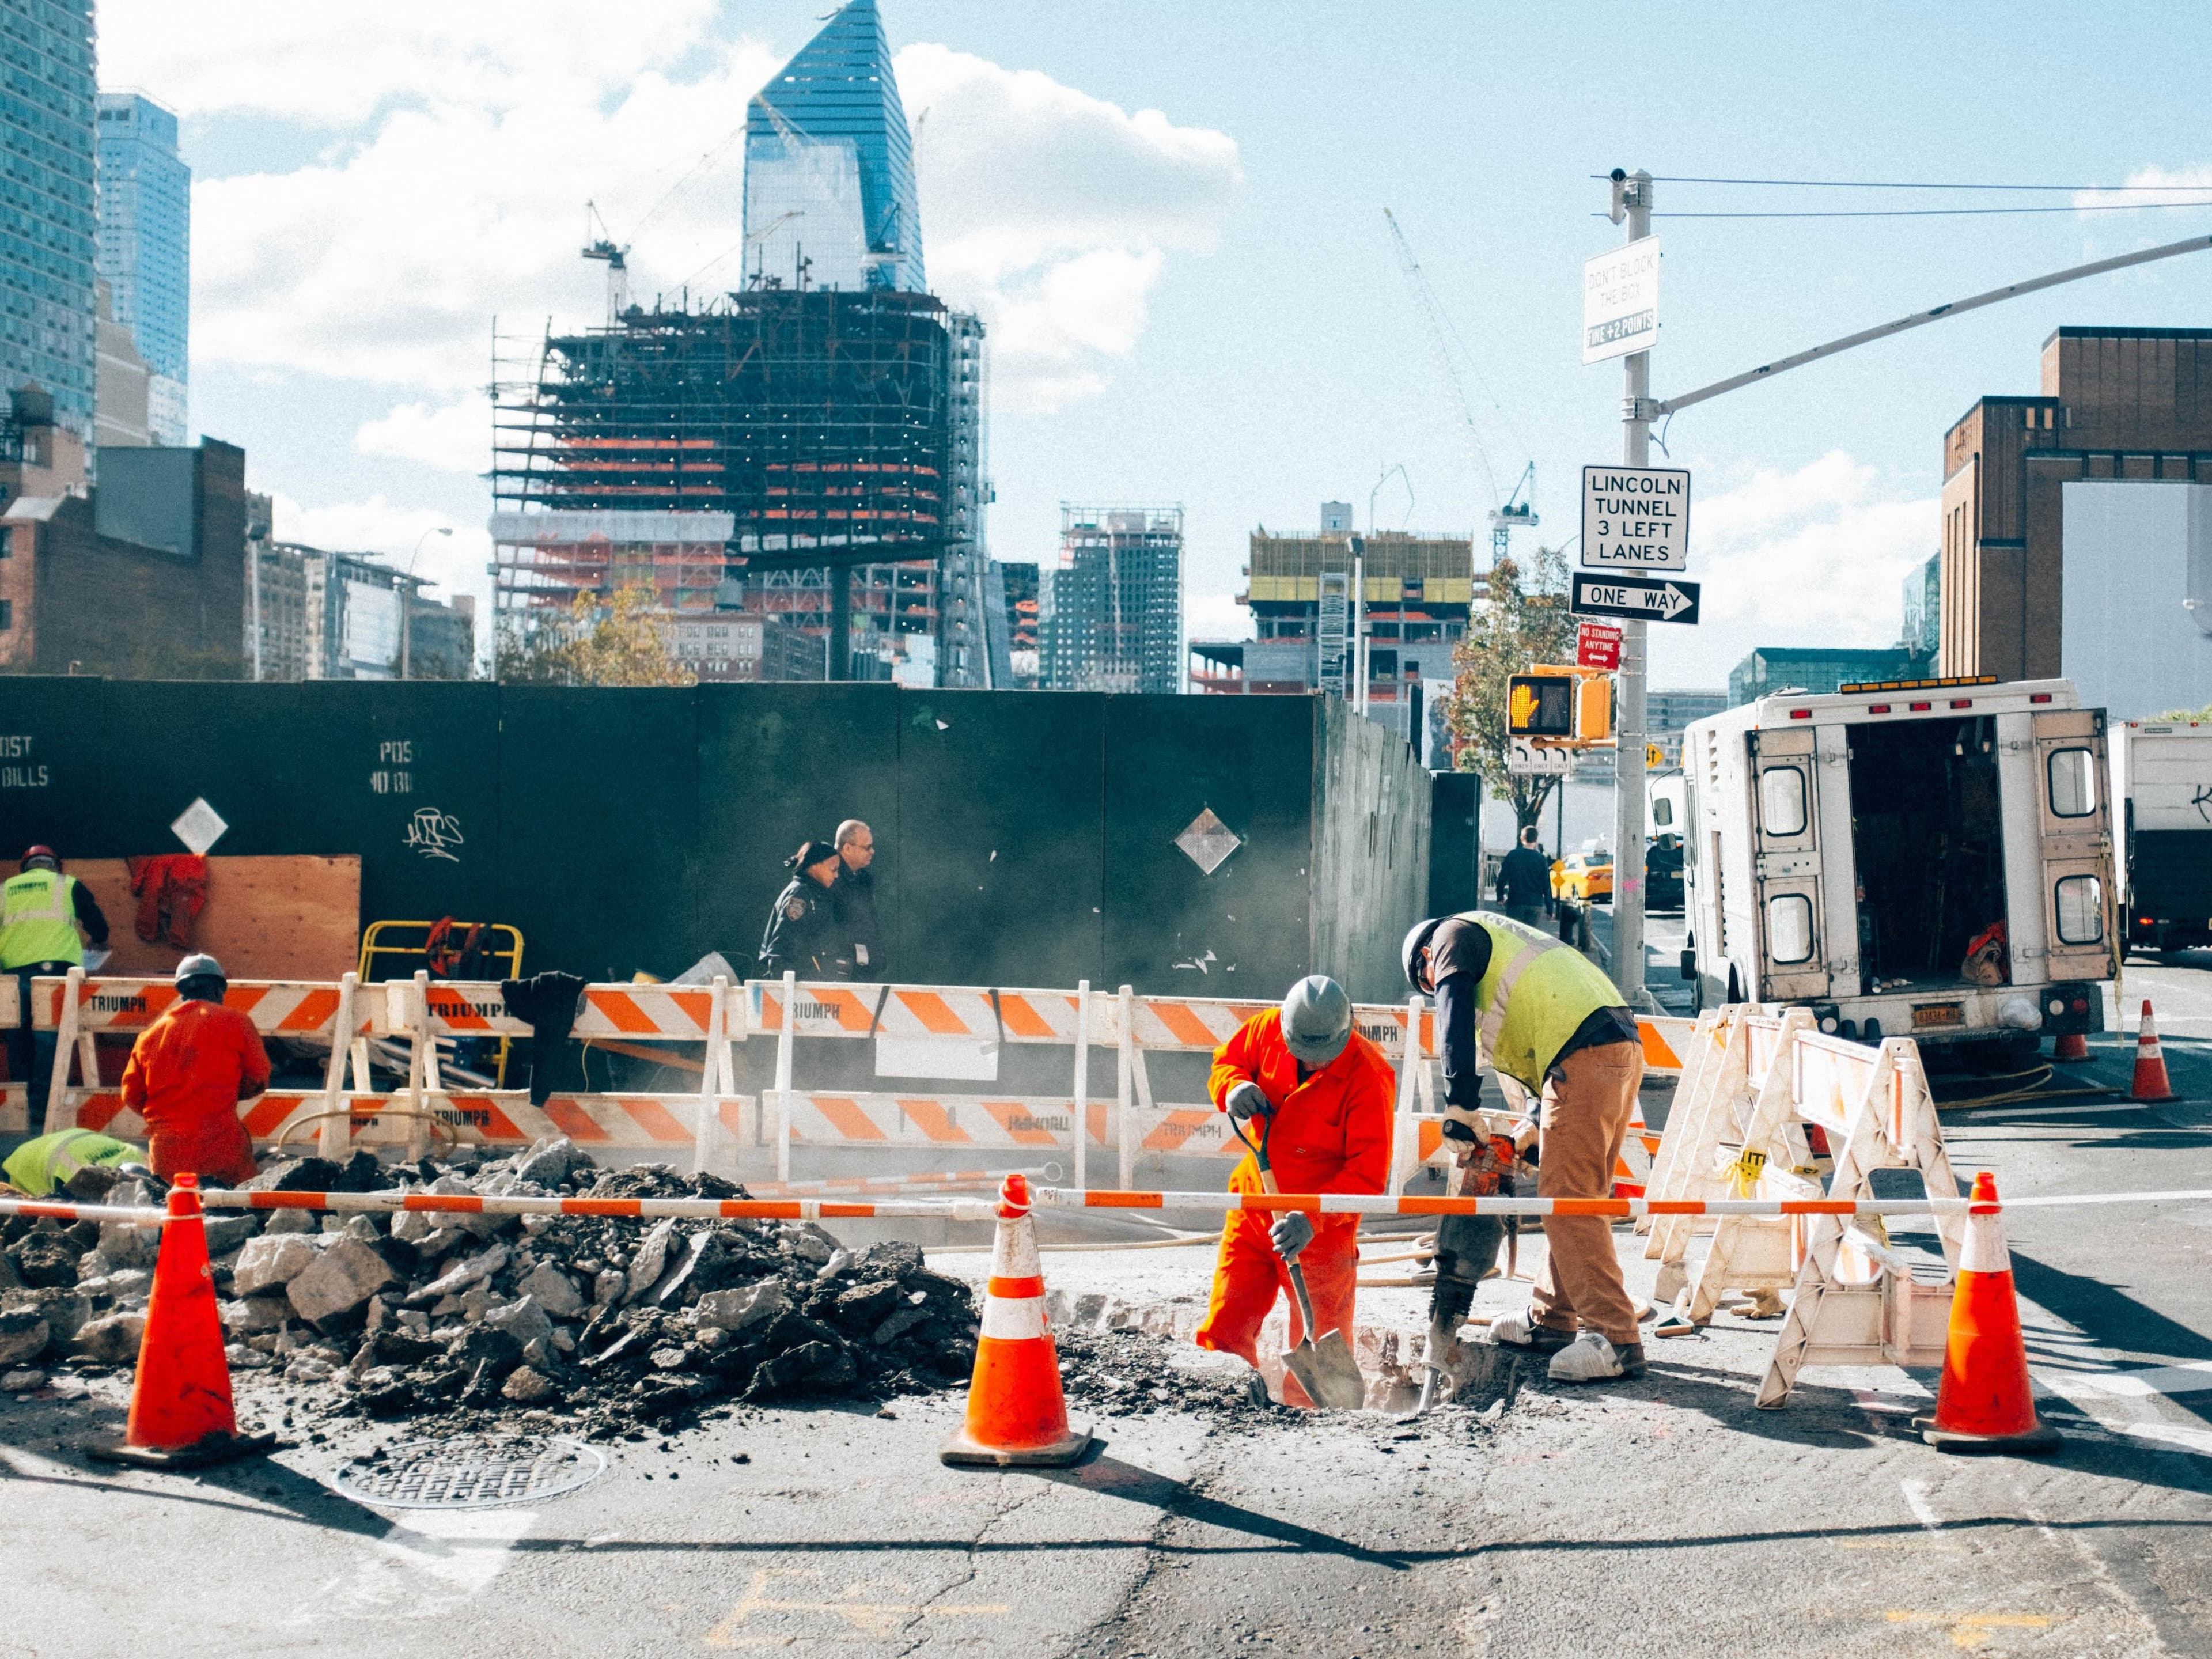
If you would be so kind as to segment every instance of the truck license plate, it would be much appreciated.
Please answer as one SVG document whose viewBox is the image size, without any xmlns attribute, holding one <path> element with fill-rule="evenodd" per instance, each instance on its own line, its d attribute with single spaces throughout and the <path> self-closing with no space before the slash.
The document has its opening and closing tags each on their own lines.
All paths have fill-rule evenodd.
<svg viewBox="0 0 2212 1659">
<path fill-rule="evenodd" d="M 1917 1028 L 1958 1026 L 1963 1024 L 1963 1004 L 1954 1002 L 1915 1006 L 1912 1010 L 1912 1024 Z"/>
</svg>

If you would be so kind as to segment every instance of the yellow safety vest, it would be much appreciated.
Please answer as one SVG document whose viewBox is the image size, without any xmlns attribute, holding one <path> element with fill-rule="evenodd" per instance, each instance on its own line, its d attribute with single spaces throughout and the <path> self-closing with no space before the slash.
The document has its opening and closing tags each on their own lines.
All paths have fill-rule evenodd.
<svg viewBox="0 0 2212 1659">
<path fill-rule="evenodd" d="M 1480 1049 L 1494 1068 L 1540 1094 L 1545 1076 L 1561 1049 L 1587 1018 L 1602 1007 L 1627 1006 L 1614 986 L 1597 967 L 1565 942 L 1497 913 L 1470 910 L 1460 916 L 1482 927 L 1492 945 L 1489 963 L 1476 988 Z"/>
<path fill-rule="evenodd" d="M 0 892 L 0 971 L 48 962 L 81 964 L 84 957 L 74 913 L 75 878 L 40 869 L 25 872 L 8 880 Z"/>
</svg>

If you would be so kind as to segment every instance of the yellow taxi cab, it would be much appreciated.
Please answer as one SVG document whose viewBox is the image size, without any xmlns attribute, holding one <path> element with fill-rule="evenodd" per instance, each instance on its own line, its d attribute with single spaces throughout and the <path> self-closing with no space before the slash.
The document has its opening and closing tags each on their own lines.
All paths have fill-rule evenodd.
<svg viewBox="0 0 2212 1659">
<path fill-rule="evenodd" d="M 1610 899 L 1613 893 L 1613 865 L 1610 852 L 1596 851 L 1571 854 L 1553 863 L 1552 881 L 1555 896 L 1585 903 Z"/>
</svg>

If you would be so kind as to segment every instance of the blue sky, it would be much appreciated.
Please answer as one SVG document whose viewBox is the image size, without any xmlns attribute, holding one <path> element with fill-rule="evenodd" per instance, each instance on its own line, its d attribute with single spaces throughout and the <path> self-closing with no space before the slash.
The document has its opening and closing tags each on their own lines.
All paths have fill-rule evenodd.
<svg viewBox="0 0 2212 1659">
<path fill-rule="evenodd" d="M 2079 7 L 2015 5 L 1999 14 L 1907 8 L 1192 5 L 1018 6 L 969 0 L 884 0 L 921 158 L 927 252 L 936 286 L 994 323 L 992 550 L 1002 558 L 1050 556 L 1060 500 L 1182 501 L 1189 514 L 1194 632 L 1224 629 L 1250 528 L 1306 526 L 1325 496 L 1366 503 L 1379 475 L 1402 463 L 1413 485 L 1378 497 L 1379 522 L 1465 532 L 1493 504 L 1487 477 L 1471 458 L 1382 220 L 1395 210 L 1469 355 L 1480 440 L 1502 489 L 1533 459 L 1546 529 L 1572 535 L 1578 466 L 1619 458 L 1618 366 L 1583 368 L 1576 353 L 1580 261 L 1616 240 L 1595 174 L 1617 164 L 1666 174 L 2093 185 L 2212 178 L 2193 64 L 2212 48 L 2212 14 L 2138 5 L 2100 9 L 2092 48 Z M 196 178 L 194 424 L 246 447 L 253 484 L 281 495 L 294 536 L 402 553 L 433 523 L 458 527 L 423 560 L 457 585 L 483 587 L 483 383 L 494 315 L 522 337 L 598 311 L 599 276 L 575 258 L 587 194 L 638 246 L 639 285 L 676 284 L 738 234 L 734 149 L 650 218 L 647 210 L 741 118 L 744 94 L 807 38 L 827 4 L 655 0 L 611 47 L 603 7 L 565 0 L 270 5 L 257 28 L 210 0 L 112 0 L 101 9 L 103 76 L 179 106 Z M 1691 574 L 1707 580 L 1706 623 L 1657 642 L 1656 683 L 1716 684 L 1750 645 L 1893 638 L 1903 570 L 1935 546 L 1940 435 L 1979 394 L 2036 390 L 2041 341 L 2061 323 L 2212 326 L 2212 269 L 2202 255 L 1991 308 L 1684 413 L 1665 434 L 1673 460 L 1695 472 Z M 1888 316 L 2101 255 L 2212 229 L 2212 210 L 1912 220 L 1668 221 L 1655 388 L 1663 396 Z M 1667 210 L 1933 204 L 1899 198 L 1661 185 Z"/>
</svg>

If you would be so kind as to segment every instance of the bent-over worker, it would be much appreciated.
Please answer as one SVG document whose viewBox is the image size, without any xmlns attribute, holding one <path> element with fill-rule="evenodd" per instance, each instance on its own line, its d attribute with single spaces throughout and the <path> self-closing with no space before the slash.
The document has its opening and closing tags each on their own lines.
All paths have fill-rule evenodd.
<svg viewBox="0 0 2212 1659">
<path fill-rule="evenodd" d="M 123 1103 L 145 1121 L 149 1139 L 149 1162 L 155 1176 L 171 1181 L 179 1172 L 192 1172 L 207 1182 L 231 1183 L 250 1178 L 256 1171 L 250 1139 L 237 1111 L 240 1105 L 264 1092 L 270 1075 L 270 1061 L 253 1025 L 246 1016 L 222 1006 L 227 983 L 221 964 L 214 957 L 201 952 L 182 958 L 173 978 L 179 998 L 137 1038 L 122 1082 Z"/>
<path fill-rule="evenodd" d="M 1499 914 L 1477 911 L 1419 922 L 1403 941 L 1402 960 L 1411 986 L 1436 998 L 1448 1107 L 1472 1108 L 1476 1101 L 1478 1045 L 1495 1068 L 1541 1100 L 1538 1193 L 1547 1198 L 1599 1198 L 1609 1195 L 1644 1072 L 1644 1056 L 1635 1018 L 1608 978 L 1573 947 Z M 1638 1324 L 1606 1218 L 1547 1216 L 1547 1260 L 1526 1312 L 1499 1316 L 1490 1329 L 1502 1345 L 1550 1353 L 1553 1380 L 1588 1383 L 1641 1375 L 1646 1367 Z"/>
<path fill-rule="evenodd" d="M 794 874 L 775 900 L 757 955 L 764 975 L 778 978 L 786 971 L 794 972 L 801 981 L 843 981 L 853 977 L 848 944 L 842 935 L 832 890 L 843 866 L 838 850 L 831 842 L 809 838 L 784 865 Z"/>
<path fill-rule="evenodd" d="M 1210 1096 L 1237 1124 L 1245 1138 L 1265 1147 L 1279 1192 L 1379 1194 L 1388 1184 L 1395 1078 L 1390 1066 L 1376 1045 L 1353 1030 L 1352 1002 L 1340 984 L 1324 976 L 1309 976 L 1293 987 L 1279 1008 L 1254 1016 L 1216 1050 L 1209 1083 Z M 1294 1346 L 1306 1335 L 1282 1252 L 1299 1255 L 1320 1334 L 1341 1329 L 1350 1341 L 1356 1288 L 1358 1216 L 1285 1212 L 1271 1227 L 1266 1212 L 1238 1211 L 1225 1217 L 1208 1311 L 1194 1338 L 1200 1346 L 1238 1355 L 1257 1368 L 1256 1336 L 1279 1293 L 1289 1298 L 1290 1343 Z M 1230 1176 L 1230 1191 L 1249 1194 L 1265 1191 L 1257 1160 L 1249 1152 Z M 1286 1372 L 1282 1384 L 1285 1404 L 1312 1405 L 1302 1386 Z"/>
<path fill-rule="evenodd" d="M 27 1083 L 29 1134 L 35 1138 L 43 1133 L 57 1034 L 33 1030 L 32 979 L 37 975 L 58 975 L 83 963 L 85 938 L 96 948 L 106 945 L 109 927 L 88 886 L 62 872 L 59 858 L 49 846 L 32 845 L 23 854 L 17 874 L 0 888 L 0 970 L 16 975 L 19 989 L 19 1027 L 7 1033 L 10 1075 Z"/>
</svg>

